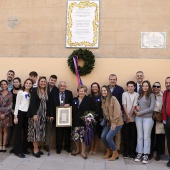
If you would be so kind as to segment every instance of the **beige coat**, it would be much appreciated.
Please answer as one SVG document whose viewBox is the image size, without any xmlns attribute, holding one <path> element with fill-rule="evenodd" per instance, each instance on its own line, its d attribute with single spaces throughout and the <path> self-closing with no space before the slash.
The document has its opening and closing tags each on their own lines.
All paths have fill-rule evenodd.
<svg viewBox="0 0 170 170">
<path fill-rule="evenodd" d="M 123 125 L 123 121 L 121 108 L 119 103 L 117 99 L 115 98 L 117 97 L 112 96 L 110 104 L 106 101 L 106 103 L 104 99 L 102 99 L 102 107 L 104 116 L 106 116 L 107 120 L 108 118 L 109 123 L 117 126 Z"/>
</svg>

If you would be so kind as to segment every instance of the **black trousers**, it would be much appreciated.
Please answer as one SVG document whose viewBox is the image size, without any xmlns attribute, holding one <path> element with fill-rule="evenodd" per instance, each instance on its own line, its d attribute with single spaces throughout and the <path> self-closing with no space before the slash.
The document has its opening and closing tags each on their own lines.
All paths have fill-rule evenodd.
<svg viewBox="0 0 170 170">
<path fill-rule="evenodd" d="M 165 125 L 164 124 L 165 134 L 167 139 L 167 143 L 168 153 L 170 157 L 170 128 L 169 128 Z"/>
<path fill-rule="evenodd" d="M 14 153 L 17 154 L 21 154 L 25 151 L 27 150 L 27 142 L 28 144 L 27 140 L 28 126 L 28 119 L 26 115 L 27 115 L 27 112 L 23 112 L 19 110 L 18 113 L 18 124 L 15 125 L 15 131 L 14 146 Z M 22 134 L 23 131 L 23 136 Z"/>
<path fill-rule="evenodd" d="M 62 149 L 62 144 L 64 139 L 64 149 L 69 150 L 70 150 L 70 146 L 71 140 L 70 138 L 71 134 L 71 127 L 56 127 L 56 149 L 57 151 L 61 151 Z"/>
<path fill-rule="evenodd" d="M 153 154 L 154 150 L 155 152 L 156 150 L 158 155 L 163 155 L 165 152 L 165 134 L 155 134 L 156 130 L 155 127 L 156 129 L 156 121 L 154 121 L 154 125 L 152 129 L 151 136 L 151 149 L 150 153 Z"/>
<path fill-rule="evenodd" d="M 128 123 L 124 122 L 123 129 L 122 128 L 123 133 L 124 145 L 124 154 L 131 155 L 131 154 L 135 154 L 136 152 L 137 137 L 137 133 L 136 126 L 135 122 L 132 122 Z"/>
</svg>

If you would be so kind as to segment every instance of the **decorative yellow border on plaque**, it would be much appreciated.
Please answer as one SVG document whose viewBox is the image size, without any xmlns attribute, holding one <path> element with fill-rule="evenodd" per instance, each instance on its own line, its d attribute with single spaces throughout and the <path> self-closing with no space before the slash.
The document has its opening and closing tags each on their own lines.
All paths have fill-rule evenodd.
<svg viewBox="0 0 170 170">
<path fill-rule="evenodd" d="M 67 43 L 72 47 L 73 45 L 73 47 L 77 46 L 79 47 L 83 46 L 88 47 L 86 46 L 90 47 L 94 47 L 96 45 L 98 38 L 98 24 L 96 24 L 100 21 L 98 19 L 99 17 L 98 6 L 97 4 L 93 2 L 86 1 L 84 2 L 79 2 L 81 3 L 74 2 L 69 5 L 68 14 L 68 21 L 69 21 L 67 25 L 67 32 L 68 38 Z M 91 43 L 87 41 L 80 42 L 76 42 L 72 43 L 71 41 L 72 37 L 72 31 L 70 30 L 72 26 L 72 21 L 73 23 L 71 15 L 74 7 L 83 8 L 91 7 L 95 7 L 96 8 L 95 13 L 95 19 L 93 21 L 93 30 L 94 32 L 93 43 Z"/>
</svg>

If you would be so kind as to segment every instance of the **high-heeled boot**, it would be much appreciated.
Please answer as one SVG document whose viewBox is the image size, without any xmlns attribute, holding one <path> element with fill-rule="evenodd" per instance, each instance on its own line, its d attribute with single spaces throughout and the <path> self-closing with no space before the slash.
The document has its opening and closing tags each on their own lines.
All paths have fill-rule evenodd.
<svg viewBox="0 0 170 170">
<path fill-rule="evenodd" d="M 112 154 L 112 150 L 113 149 L 109 148 L 108 147 L 107 152 L 103 157 L 103 159 L 105 159 L 109 158 Z"/>
<path fill-rule="evenodd" d="M 115 152 L 114 150 L 112 156 L 109 160 L 109 161 L 113 161 L 119 158 L 119 155 L 116 149 Z"/>
</svg>

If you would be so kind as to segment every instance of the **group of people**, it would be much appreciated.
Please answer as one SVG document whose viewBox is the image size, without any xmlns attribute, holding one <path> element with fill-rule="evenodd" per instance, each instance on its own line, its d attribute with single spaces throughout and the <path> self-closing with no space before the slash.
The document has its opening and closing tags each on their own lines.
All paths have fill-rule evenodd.
<svg viewBox="0 0 170 170">
<path fill-rule="evenodd" d="M 156 154 L 155 160 L 159 161 L 161 157 L 165 152 L 165 134 L 167 139 L 168 152 L 170 153 L 170 128 L 168 125 L 168 118 L 170 115 L 170 77 L 165 78 L 166 91 L 162 92 L 160 83 L 156 82 L 151 85 L 149 81 L 144 79 L 144 74 L 141 70 L 136 73 L 136 83 L 133 81 L 128 81 L 126 90 L 117 84 L 117 77 L 114 73 L 109 76 L 109 85 L 103 85 L 100 89 L 100 85 L 96 82 L 91 84 L 91 91 L 89 95 L 87 93 L 87 88 L 84 84 L 77 87 L 77 97 L 73 98 L 72 92 L 67 89 L 67 85 L 65 81 L 60 81 L 57 88 L 57 75 L 51 75 L 48 82 L 45 76 L 38 77 L 38 73 L 34 71 L 30 72 L 29 76 L 21 87 L 21 79 L 15 76 L 14 70 L 9 70 L 7 74 L 7 80 L 0 80 L 0 152 L 6 152 L 6 148 L 11 141 L 12 136 L 14 138 L 11 152 L 21 158 L 25 158 L 25 154 L 29 154 L 28 147 L 32 145 L 33 155 L 38 158 L 43 154 L 40 144 L 43 140 L 43 147 L 48 153 L 50 149 L 52 129 L 56 119 L 56 107 L 59 106 L 67 107 L 72 106 L 72 127 L 56 127 L 56 153 L 60 154 L 63 148 L 74 156 L 81 154 L 83 159 L 87 159 L 87 147 L 85 143 L 85 138 L 86 126 L 85 122 L 82 118 L 86 111 L 94 111 L 96 123 L 93 127 L 94 136 L 90 143 L 89 154 L 95 155 L 98 151 L 99 138 L 101 138 L 106 148 L 106 154 L 102 157 L 111 161 L 119 159 L 119 155 L 121 140 L 124 144 L 123 151 L 124 160 L 128 158 L 133 159 L 137 162 L 141 162 L 146 164 L 153 156 L 155 150 Z M 75 148 L 71 146 L 71 140 L 75 144 Z M 162 118 L 160 120 L 156 119 L 158 115 Z M 170 167 L 170 161 L 168 161 L 167 166 Z M 123 140 L 120 139 L 122 135 Z"/>
</svg>

